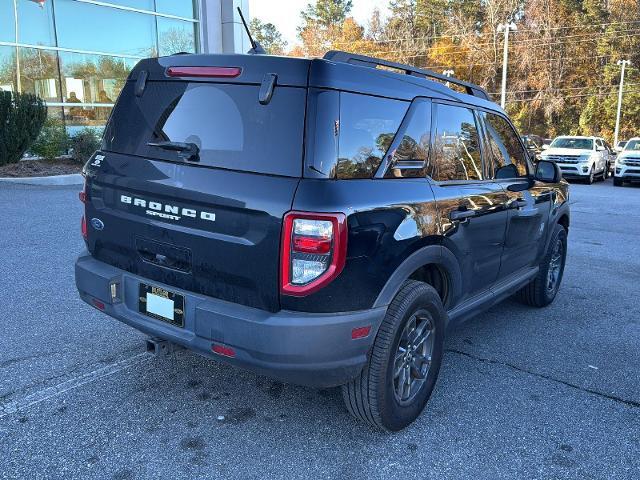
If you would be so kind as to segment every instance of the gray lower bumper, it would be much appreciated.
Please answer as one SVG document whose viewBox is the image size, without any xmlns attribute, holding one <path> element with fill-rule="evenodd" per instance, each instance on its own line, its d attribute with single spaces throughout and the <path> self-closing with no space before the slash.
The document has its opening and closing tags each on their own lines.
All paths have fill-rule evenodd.
<svg viewBox="0 0 640 480">
<path fill-rule="evenodd" d="M 76 284 L 82 300 L 95 307 L 94 299 L 104 304 L 105 313 L 143 332 L 184 346 L 203 355 L 228 362 L 286 382 L 315 387 L 338 386 L 357 376 L 365 364 L 377 330 L 386 312 L 386 307 L 363 311 L 328 314 L 316 314 L 288 311 L 274 313 L 227 302 L 181 290 L 158 282 L 152 282 L 94 259 L 87 253 L 78 258 L 75 267 Z M 146 316 L 138 312 L 138 289 L 140 281 L 152 283 L 185 296 L 185 326 L 181 328 Z M 235 357 L 231 358 L 218 355 L 212 352 L 213 343 L 234 348 Z M 367 337 L 353 340 L 351 336 L 352 329 L 371 325 L 371 332 Z M 118 299 L 112 299 L 110 286 L 113 282 L 117 284 Z"/>
</svg>

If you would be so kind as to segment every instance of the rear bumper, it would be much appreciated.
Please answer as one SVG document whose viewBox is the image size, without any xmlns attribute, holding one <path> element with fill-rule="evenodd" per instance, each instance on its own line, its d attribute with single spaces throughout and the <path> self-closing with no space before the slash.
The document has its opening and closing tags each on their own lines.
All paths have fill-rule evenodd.
<svg viewBox="0 0 640 480">
<path fill-rule="evenodd" d="M 344 384 L 358 375 L 366 362 L 378 328 L 386 312 L 385 307 L 362 311 L 322 314 L 285 311 L 273 313 L 196 294 L 156 282 L 152 282 L 94 259 L 87 253 L 77 259 L 75 267 L 76 285 L 82 299 L 93 307 L 95 299 L 103 304 L 105 313 L 149 335 L 173 342 L 208 357 L 224 361 L 285 382 L 315 387 L 326 387 Z M 140 281 L 152 283 L 185 296 L 185 326 L 181 328 L 146 316 L 138 312 L 138 290 Z M 230 358 L 212 352 L 213 343 L 233 348 L 236 357 Z M 353 328 L 372 326 L 368 337 L 354 340 L 350 337 Z M 110 285 L 116 283 L 117 298 L 112 298 Z"/>
</svg>

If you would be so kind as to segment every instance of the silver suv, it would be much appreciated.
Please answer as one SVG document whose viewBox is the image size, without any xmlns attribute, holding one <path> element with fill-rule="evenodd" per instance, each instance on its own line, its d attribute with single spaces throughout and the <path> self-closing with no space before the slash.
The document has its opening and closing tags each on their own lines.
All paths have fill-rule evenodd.
<svg viewBox="0 0 640 480">
<path fill-rule="evenodd" d="M 582 179 L 591 185 L 597 177 L 604 180 L 608 177 L 612 156 L 604 140 L 600 137 L 572 136 L 561 136 L 554 139 L 547 149 L 541 155 L 541 159 L 556 162 L 560 168 L 564 178 Z"/>
</svg>

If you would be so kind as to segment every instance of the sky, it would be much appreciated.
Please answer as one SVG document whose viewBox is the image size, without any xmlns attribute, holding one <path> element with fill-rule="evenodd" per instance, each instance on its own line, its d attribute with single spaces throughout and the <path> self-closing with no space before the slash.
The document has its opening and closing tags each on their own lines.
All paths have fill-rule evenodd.
<svg viewBox="0 0 640 480">
<path fill-rule="evenodd" d="M 262 21 L 266 23 L 270 22 L 274 24 L 282 34 L 287 43 L 287 48 L 290 49 L 296 44 L 300 43 L 297 37 L 297 28 L 301 23 L 300 12 L 305 8 L 308 3 L 313 3 L 314 0 L 249 0 L 249 8 L 251 18 L 257 17 Z M 365 26 L 367 25 L 373 11 L 376 7 L 380 10 L 383 17 L 387 14 L 389 0 L 352 0 L 353 5 L 350 15 L 361 25 Z"/>
</svg>

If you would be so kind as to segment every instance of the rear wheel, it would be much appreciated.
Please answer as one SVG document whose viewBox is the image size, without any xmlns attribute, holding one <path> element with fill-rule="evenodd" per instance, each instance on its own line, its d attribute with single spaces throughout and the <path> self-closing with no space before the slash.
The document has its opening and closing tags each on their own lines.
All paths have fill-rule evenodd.
<svg viewBox="0 0 640 480">
<path fill-rule="evenodd" d="M 602 180 L 605 182 L 609 175 L 609 163 L 605 164 L 605 168 L 602 174 Z"/>
<path fill-rule="evenodd" d="M 525 304 L 537 307 L 543 307 L 548 305 L 553 302 L 560 286 L 562 279 L 565 265 L 567 249 L 567 231 L 560 225 L 556 223 L 546 255 L 540 265 L 538 274 L 531 282 L 515 294 L 516 299 Z"/>
<path fill-rule="evenodd" d="M 423 410 L 435 385 L 442 358 L 446 315 L 439 295 L 432 287 L 422 282 L 411 280 L 405 282 L 389 307 L 376 337 L 369 361 L 359 376 L 342 387 L 343 398 L 350 413 L 355 417 L 375 427 L 391 431 L 398 431 L 413 422 Z"/>
</svg>

